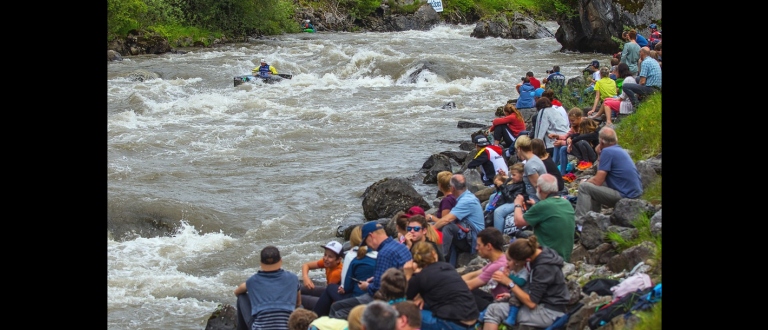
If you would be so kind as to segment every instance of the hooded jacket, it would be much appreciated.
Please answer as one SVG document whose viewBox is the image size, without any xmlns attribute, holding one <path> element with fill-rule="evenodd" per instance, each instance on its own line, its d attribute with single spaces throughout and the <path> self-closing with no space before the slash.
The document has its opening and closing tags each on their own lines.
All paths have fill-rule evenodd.
<svg viewBox="0 0 768 330">
<path fill-rule="evenodd" d="M 546 308 L 557 311 L 564 312 L 570 299 L 570 295 L 562 269 L 565 261 L 554 250 L 548 247 L 542 247 L 542 251 L 536 259 L 530 262 L 531 269 L 529 276 L 527 289 L 531 300 L 538 305 L 541 304 Z"/>
</svg>

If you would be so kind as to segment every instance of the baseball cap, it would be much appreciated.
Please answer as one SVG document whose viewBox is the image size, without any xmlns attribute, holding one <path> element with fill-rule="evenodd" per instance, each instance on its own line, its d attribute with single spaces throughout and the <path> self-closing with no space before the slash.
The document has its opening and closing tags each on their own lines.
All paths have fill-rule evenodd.
<svg viewBox="0 0 768 330">
<path fill-rule="evenodd" d="M 543 88 L 539 88 L 532 92 L 531 91 L 531 95 L 535 97 L 541 97 L 543 94 L 545 90 Z"/>
<path fill-rule="evenodd" d="M 485 146 L 489 145 L 489 141 L 488 141 L 487 137 L 484 136 L 480 134 L 477 134 L 473 139 L 473 141 L 476 145 L 481 146 Z"/>
<path fill-rule="evenodd" d="M 377 230 L 382 229 L 384 229 L 382 225 L 375 221 L 370 221 L 362 226 L 362 240 L 360 245 L 358 246 L 364 246 L 366 245 L 365 240 L 370 234 Z"/>
<path fill-rule="evenodd" d="M 407 211 L 405 215 L 410 218 L 411 217 L 416 215 L 420 215 L 425 216 L 425 212 L 421 207 L 417 206 L 413 206 Z"/>
<path fill-rule="evenodd" d="M 326 245 L 320 247 L 324 247 L 322 248 L 328 249 L 332 251 L 338 255 L 341 254 L 342 248 L 343 248 L 342 244 L 336 241 L 331 241 L 326 244 Z"/>
<path fill-rule="evenodd" d="M 595 60 L 592 60 L 591 65 L 594 67 L 599 67 L 599 61 Z"/>
</svg>

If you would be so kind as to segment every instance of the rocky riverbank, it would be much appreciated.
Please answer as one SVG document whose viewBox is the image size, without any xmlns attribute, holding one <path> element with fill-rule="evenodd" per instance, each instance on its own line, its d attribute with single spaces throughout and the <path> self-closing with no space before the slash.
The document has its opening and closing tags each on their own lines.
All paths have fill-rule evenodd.
<svg viewBox="0 0 768 330">
<path fill-rule="evenodd" d="M 343 11 L 310 7 L 300 8 L 296 11 L 295 18 L 297 25 L 307 19 L 313 22 L 317 31 L 393 32 L 411 30 L 428 30 L 439 24 L 476 24 L 471 36 L 478 38 L 493 37 L 515 39 L 530 39 L 555 37 L 562 46 L 561 51 L 594 52 L 613 55 L 619 48 L 618 39 L 625 26 L 637 27 L 640 31 L 652 23 L 661 23 L 661 0 L 649 0 L 638 3 L 630 3 L 624 0 L 578 0 L 577 16 L 559 15 L 555 19 L 560 27 L 555 31 L 550 31 L 543 27 L 531 14 L 520 12 L 501 13 L 492 17 L 438 13 L 428 4 L 421 5 L 413 14 L 401 14 L 393 13 L 388 4 L 382 4 L 375 14 L 364 18 L 352 19 L 352 15 Z M 190 38 L 172 42 L 157 34 L 134 30 L 124 37 L 114 39 L 107 44 L 108 54 L 108 61 L 122 60 L 122 56 L 176 52 L 179 47 L 212 47 L 233 42 L 241 42 L 266 37 L 262 36 L 232 37 L 226 36 L 194 41 Z M 403 0 L 402 5 L 413 4 Z"/>
<path fill-rule="evenodd" d="M 661 257 L 656 258 L 656 245 L 652 242 L 644 241 L 635 246 L 619 251 L 618 245 L 606 239 L 608 233 L 616 233 L 629 242 L 638 237 L 639 231 L 632 223 L 643 212 L 650 220 L 650 230 L 653 235 L 661 235 L 661 204 L 640 199 L 622 199 L 612 208 L 603 208 L 600 213 L 590 212 L 576 221 L 583 229 L 575 241 L 571 259 L 573 263 L 566 263 L 563 269 L 571 295 L 570 307 L 583 304 L 582 308 L 572 315 L 566 327 L 567 330 L 583 330 L 587 325 L 587 319 L 595 312 L 595 307 L 610 301 L 612 296 L 600 296 L 593 292 L 586 296 L 582 291 L 582 286 L 591 279 L 602 278 L 621 280 L 636 272 L 648 274 L 654 284 L 661 283 Z M 357 219 L 338 228 L 337 235 L 347 241 L 352 229 L 368 220 L 382 223 L 391 237 L 396 233 L 393 218 L 397 213 L 416 205 L 423 207 L 429 215 L 435 212 L 440 199 L 436 196 L 431 202 L 425 199 L 414 189 L 414 178 L 386 178 L 372 184 L 364 193 L 362 203 L 365 220 Z M 418 172 L 423 184 L 436 184 L 436 173 L 445 170 L 465 174 L 470 191 L 476 195 L 485 206 L 493 189 L 484 186 L 477 171 L 465 167 L 473 156 L 474 145 L 470 137 L 478 133 L 486 134 L 487 125 L 475 123 L 459 122 L 458 127 L 481 129 L 467 132 L 466 141 L 457 141 L 460 151 L 446 151 L 429 156 Z M 212 315 L 205 330 L 223 330 L 236 329 L 235 307 L 223 303 Z M 636 162 L 645 189 L 661 174 L 661 154 L 655 157 Z M 462 274 L 482 268 L 488 261 L 465 253 L 460 256 L 457 271 Z M 572 194 L 578 196 L 578 183 L 595 175 L 597 164 L 592 167 L 575 171 L 576 180 L 566 184 Z M 630 330 L 638 318 L 633 316 L 625 320 L 622 315 L 600 329 L 605 330 L 621 329 L 626 325 Z M 528 126 L 536 109 L 521 109 Z"/>
</svg>

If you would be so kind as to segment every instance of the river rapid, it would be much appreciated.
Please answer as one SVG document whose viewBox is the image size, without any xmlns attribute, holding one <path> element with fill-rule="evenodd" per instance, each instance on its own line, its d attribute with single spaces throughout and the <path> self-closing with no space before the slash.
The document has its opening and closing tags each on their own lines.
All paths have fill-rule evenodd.
<svg viewBox="0 0 768 330">
<path fill-rule="evenodd" d="M 528 70 L 541 80 L 555 64 L 568 79 L 577 76 L 593 58 L 607 65 L 610 55 L 559 52 L 560 46 L 554 38 L 531 40 L 470 38 L 474 25 L 441 25 L 430 30 L 389 33 L 354 33 L 330 32 L 293 34 L 210 48 L 179 49 L 188 53 L 133 56 L 107 64 L 108 231 L 107 236 L 108 269 L 107 314 L 108 329 L 204 329 L 208 318 L 219 303 L 235 304 L 234 288 L 259 268 L 258 252 L 266 245 L 276 245 L 283 255 L 284 268 L 300 275 L 301 263 L 322 258 L 322 245 L 336 238 L 336 229 L 349 219 L 362 218 L 361 194 L 372 184 L 387 177 L 413 178 L 429 155 L 458 148 L 477 129 L 458 129 L 458 121 L 490 124 L 496 108 L 517 97 L 515 86 Z M 248 83 L 234 88 L 233 77 L 250 73 L 261 58 L 293 78 L 276 84 Z M 436 187 L 415 182 L 414 187 L 430 202 L 434 201 Z M 160 78 L 137 81 L 131 77 L 140 70 L 156 73 Z M 322 281 L 325 273 L 315 270 L 310 276 Z M 558 24 L 548 21 L 545 26 L 555 33 Z M 452 100 L 457 109 L 440 108 Z"/>
</svg>

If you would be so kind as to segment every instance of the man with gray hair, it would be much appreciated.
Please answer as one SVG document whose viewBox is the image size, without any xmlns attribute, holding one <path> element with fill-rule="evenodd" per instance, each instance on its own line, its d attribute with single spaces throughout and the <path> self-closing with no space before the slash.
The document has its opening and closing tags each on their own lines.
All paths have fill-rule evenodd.
<svg viewBox="0 0 768 330">
<path fill-rule="evenodd" d="M 566 262 L 570 262 L 574 239 L 575 229 L 574 208 L 568 200 L 560 197 L 556 178 L 552 174 L 545 173 L 537 178 L 537 195 L 540 199 L 523 214 L 522 205 L 524 199 L 521 194 L 516 197 L 514 203 L 514 221 L 516 227 L 531 226 L 541 245 L 549 247 L 556 251 Z"/>
<path fill-rule="evenodd" d="M 595 148 L 599 155 L 599 160 L 597 172 L 593 177 L 579 184 L 575 216 L 582 217 L 589 211 L 601 212 L 601 205 L 612 207 L 622 198 L 638 198 L 642 196 L 643 190 L 639 172 L 627 151 L 619 146 L 615 130 L 604 126 L 599 132 L 599 145 Z"/>
<path fill-rule="evenodd" d="M 466 184 L 466 179 L 463 174 L 453 174 L 450 180 L 451 193 L 458 198 L 456 204 L 448 214 L 442 217 L 438 217 L 433 215 L 428 215 L 426 220 L 435 222 L 435 228 L 440 230 L 443 234 L 443 251 L 445 258 L 453 266 L 457 268 L 458 252 L 469 252 L 474 255 L 477 252 L 476 245 L 477 234 L 485 228 L 483 210 L 478 198 L 469 190 Z"/>
<path fill-rule="evenodd" d="M 384 301 L 376 300 L 367 305 L 362 315 L 362 326 L 363 330 L 396 330 L 396 322 L 399 315 L 396 309 Z"/>
</svg>

